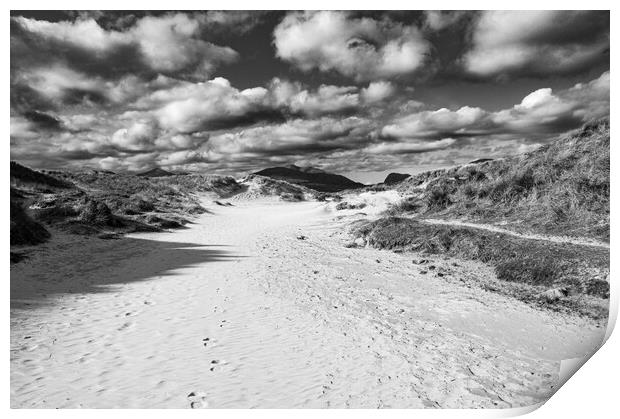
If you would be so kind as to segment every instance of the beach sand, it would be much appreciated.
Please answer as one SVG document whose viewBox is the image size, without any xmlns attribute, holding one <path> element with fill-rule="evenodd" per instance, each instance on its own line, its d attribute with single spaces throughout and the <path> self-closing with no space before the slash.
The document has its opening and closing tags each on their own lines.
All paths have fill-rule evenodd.
<svg viewBox="0 0 620 419">
<path fill-rule="evenodd" d="M 259 200 L 250 202 L 235 201 L 228 208 L 204 201 L 211 213 L 203 215 L 185 229 L 162 233 L 133 234 L 119 240 L 57 235 L 25 261 L 11 267 L 11 406 L 15 408 L 165 408 L 426 407 L 520 407 L 543 401 L 557 388 L 560 360 L 587 356 L 601 344 L 606 329 L 583 319 L 541 310 L 471 285 L 470 278 L 493 275 L 493 270 L 480 264 L 433 257 L 434 269 L 422 274 L 412 260 L 420 256 L 363 248 L 346 248 L 345 219 L 329 209 L 331 204 L 314 202 L 292 203 Z"/>
</svg>

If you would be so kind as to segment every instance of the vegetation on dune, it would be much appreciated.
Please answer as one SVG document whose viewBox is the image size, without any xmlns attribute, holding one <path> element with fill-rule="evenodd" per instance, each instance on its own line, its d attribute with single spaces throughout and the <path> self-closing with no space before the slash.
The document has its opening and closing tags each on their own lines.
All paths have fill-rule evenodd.
<svg viewBox="0 0 620 419">
<path fill-rule="evenodd" d="M 254 199 L 266 197 L 279 197 L 281 200 L 291 202 L 305 201 L 306 197 L 315 196 L 316 192 L 303 186 L 291 183 L 286 181 L 258 175 L 249 175 L 243 179 L 242 184 L 243 191 L 234 197 L 237 199 Z"/>
<path fill-rule="evenodd" d="M 243 187 L 237 183 L 235 179 L 229 176 L 223 176 L 200 174 L 188 174 L 186 175 L 175 175 L 157 179 L 156 183 L 166 185 L 174 185 L 190 192 L 213 192 L 219 196 L 225 198 L 241 191 Z"/>
<path fill-rule="evenodd" d="M 565 307 L 576 310 L 581 314 L 596 318 L 605 318 L 607 312 L 599 308 L 600 304 L 590 304 L 592 299 L 609 299 L 609 251 L 605 249 L 561 243 L 562 244 L 525 239 L 504 234 L 469 228 L 427 224 L 410 218 L 385 217 L 378 220 L 357 225 L 354 230 L 354 235 L 363 238 L 368 245 L 378 248 L 402 251 L 416 251 L 425 254 L 442 254 L 462 259 L 481 261 L 494 267 L 497 277 L 500 281 L 528 286 L 519 288 L 518 297 L 527 301 L 545 304 L 553 303 L 557 307 Z M 551 298 L 544 292 L 551 289 L 560 292 L 564 298 Z"/>
<path fill-rule="evenodd" d="M 17 188 L 38 189 L 49 190 L 49 188 L 70 188 L 74 186 L 69 182 L 59 179 L 55 177 L 26 167 L 16 162 L 12 161 L 10 163 L 10 172 L 11 186 Z"/>
<path fill-rule="evenodd" d="M 157 231 L 162 229 L 179 228 L 188 222 L 188 218 L 206 212 L 195 192 L 213 192 L 219 197 L 225 197 L 242 189 L 233 178 L 193 174 L 155 177 L 139 176 L 92 170 L 80 172 L 50 171 L 38 171 L 30 169 L 15 162 L 11 162 L 11 245 L 37 244 L 51 236 L 46 227 L 52 231 L 56 229 L 74 234 L 97 235 L 103 238 L 116 234 L 137 231 Z M 19 261 L 20 257 L 12 257 L 12 261 Z"/>
<path fill-rule="evenodd" d="M 596 318 L 606 318 L 607 305 L 599 302 L 609 298 L 609 249 L 533 240 L 464 226 L 432 225 L 419 220 L 426 218 L 450 218 L 485 223 L 501 223 L 504 229 L 609 240 L 609 191 L 610 185 L 609 120 L 601 120 L 587 125 L 580 129 L 532 152 L 511 158 L 465 165 L 447 170 L 438 170 L 417 175 L 403 181 L 395 187 L 404 195 L 404 199 L 391 207 L 380 219 L 355 225 L 354 234 L 369 245 L 379 248 L 416 251 L 431 254 L 444 254 L 462 259 L 477 260 L 493 266 L 502 289 L 524 300 L 573 309 L 581 314 Z M 506 284 L 519 284 L 518 288 Z"/>
<path fill-rule="evenodd" d="M 595 238 L 609 240 L 609 197 L 610 193 L 609 120 L 601 120 L 587 125 L 581 129 L 527 154 L 511 158 L 466 165 L 446 170 L 439 170 L 414 176 L 396 186 L 408 198 L 390 210 L 390 215 L 409 214 L 456 218 L 488 222 L 502 221 L 512 228 L 547 233 Z"/>
<path fill-rule="evenodd" d="M 355 204 L 347 202 L 341 202 L 336 205 L 335 210 L 339 210 L 362 209 L 366 207 L 366 203 L 361 203 Z"/>
<path fill-rule="evenodd" d="M 30 218 L 20 203 L 11 201 L 10 206 L 10 245 L 34 245 L 45 242 L 50 237 L 50 233 L 39 223 Z"/>
</svg>

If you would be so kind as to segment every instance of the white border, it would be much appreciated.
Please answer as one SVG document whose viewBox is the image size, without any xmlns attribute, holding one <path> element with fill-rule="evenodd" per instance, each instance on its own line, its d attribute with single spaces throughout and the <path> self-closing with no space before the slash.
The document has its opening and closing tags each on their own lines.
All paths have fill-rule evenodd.
<svg viewBox="0 0 620 419">
<path fill-rule="evenodd" d="M 540 1 L 524 0 L 516 2 L 496 2 L 475 0 L 466 2 L 450 1 L 403 1 L 383 0 L 379 2 L 319 0 L 294 2 L 278 0 L 265 0 L 258 2 L 243 0 L 212 1 L 178 0 L 167 2 L 112 0 L 86 3 L 74 0 L 63 0 L 52 2 L 23 0 L 19 1 L 9 1 L 4 23 L 5 41 L 2 45 L 5 62 L 1 70 L 4 75 L 3 98 L 6 157 L 10 155 L 9 136 L 9 70 L 8 61 L 10 45 L 8 10 L 40 9 L 71 10 L 100 9 L 113 10 L 160 10 L 175 9 L 202 10 L 239 9 L 243 10 L 264 9 L 296 10 L 329 9 L 397 10 L 414 8 L 419 10 L 539 9 L 590 9 L 611 10 L 611 35 L 613 47 L 611 51 L 611 66 L 616 62 L 617 14 L 611 1 Z M 527 413 L 535 408 L 500 410 L 384 410 L 380 411 L 364 410 L 264 410 L 252 411 L 242 410 L 180 411 L 158 410 L 91 410 L 87 411 L 63 410 L 10 410 L 9 360 L 8 356 L 3 366 L 2 391 L 4 406 L 10 416 L 24 418 L 48 416 L 81 418 L 85 415 L 98 418 L 113 415 L 117 418 L 131 417 L 160 418 L 166 417 L 207 415 L 211 417 L 230 417 L 249 416 L 263 418 L 313 417 L 317 414 L 330 417 L 373 417 L 377 415 L 393 417 L 473 418 L 505 417 Z M 616 399 L 618 395 L 618 374 L 620 370 L 620 339 L 616 332 L 599 351 L 541 408 L 530 414 L 531 418 L 614 417 L 618 414 Z M 613 140 L 617 119 L 611 111 L 612 140 L 611 145 L 612 166 L 611 183 L 611 214 L 618 213 L 617 198 L 620 182 L 615 165 L 619 160 L 618 149 Z M 618 313 L 618 287 L 615 283 L 615 273 L 619 268 L 615 243 L 617 230 L 615 220 L 612 224 L 612 254 L 611 261 L 612 293 L 609 335 Z M 4 249 L 4 272 L 9 273 L 9 241 L 8 224 L 5 220 Z M 3 278 L 3 302 L 7 316 L 9 311 L 9 274 Z M 3 325 L 4 347 L 8 350 L 10 333 L 9 322 L 6 317 Z M 0 167 L 6 186 L 9 182 L 8 161 Z M 612 82 L 611 108 L 616 109 L 617 96 Z M 1 209 L 0 219 L 9 218 L 8 207 L 5 203 Z"/>
</svg>

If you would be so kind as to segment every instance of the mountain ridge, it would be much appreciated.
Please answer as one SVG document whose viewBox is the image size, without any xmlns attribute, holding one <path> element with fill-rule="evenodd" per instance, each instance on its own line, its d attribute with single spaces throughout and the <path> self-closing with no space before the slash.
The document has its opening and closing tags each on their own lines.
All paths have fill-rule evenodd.
<svg viewBox="0 0 620 419">
<path fill-rule="evenodd" d="M 273 179 L 282 180 L 299 185 L 321 192 L 337 192 L 348 189 L 356 189 L 365 186 L 344 176 L 327 172 L 317 168 L 311 167 L 301 167 L 292 165 L 267 168 L 252 174 L 268 177 Z"/>
</svg>

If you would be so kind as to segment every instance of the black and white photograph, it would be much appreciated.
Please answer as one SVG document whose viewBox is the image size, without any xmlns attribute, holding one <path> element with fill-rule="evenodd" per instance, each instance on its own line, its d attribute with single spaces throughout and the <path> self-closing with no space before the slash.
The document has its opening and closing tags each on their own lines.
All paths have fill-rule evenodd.
<svg viewBox="0 0 620 419">
<path fill-rule="evenodd" d="M 160 3 L 166 10 L 10 10 L 10 115 L 10 374 L 10 409 L 515 409 L 543 405 L 564 384 L 566 364 L 583 364 L 604 344 L 610 318 L 610 10 L 173 10 L 174 2 Z"/>
</svg>

